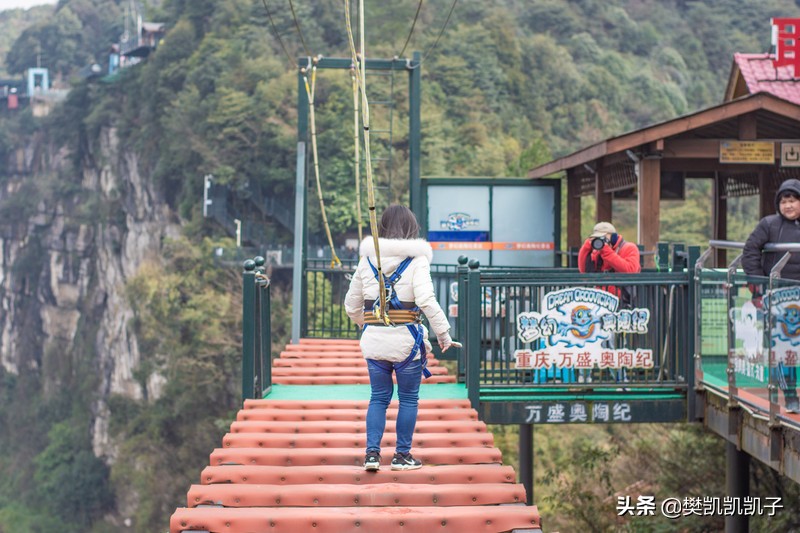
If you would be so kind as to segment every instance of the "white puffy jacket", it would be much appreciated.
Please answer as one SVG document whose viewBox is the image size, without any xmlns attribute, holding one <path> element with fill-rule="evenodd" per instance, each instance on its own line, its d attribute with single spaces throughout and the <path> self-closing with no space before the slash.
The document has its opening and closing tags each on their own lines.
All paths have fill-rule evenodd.
<svg viewBox="0 0 800 533">
<path fill-rule="evenodd" d="M 432 250 L 430 244 L 423 239 L 389 239 L 379 238 L 382 271 L 387 278 L 392 274 L 400 263 L 408 257 L 414 257 L 393 288 L 401 302 L 415 302 L 425 315 L 435 334 L 439 336 L 449 332 L 450 326 L 446 316 L 435 297 L 430 271 L 430 262 L 432 258 Z M 379 285 L 366 257 L 377 267 L 373 237 L 368 237 L 361 242 L 359 251 L 361 258 L 354 274 L 344 302 L 346 312 L 353 321 L 363 327 L 364 302 L 373 302 L 379 297 Z M 408 357 L 414 346 L 414 339 L 406 326 L 402 325 L 393 327 L 369 325 L 362 334 L 360 344 L 363 356 L 368 359 L 402 362 Z M 431 347 L 427 341 L 428 333 L 426 328 L 425 335 L 426 348 L 430 351 Z"/>
</svg>

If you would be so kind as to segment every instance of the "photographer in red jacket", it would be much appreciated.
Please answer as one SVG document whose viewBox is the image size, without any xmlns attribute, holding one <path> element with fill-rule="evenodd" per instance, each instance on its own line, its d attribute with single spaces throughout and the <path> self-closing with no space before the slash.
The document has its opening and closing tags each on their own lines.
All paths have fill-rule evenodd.
<svg viewBox="0 0 800 533">
<path fill-rule="evenodd" d="M 593 231 L 581 247 L 578 257 L 578 266 L 581 273 L 600 272 L 639 273 L 641 270 L 639 249 L 635 244 L 627 242 L 618 234 L 614 226 L 608 222 L 599 222 L 594 227 Z M 625 287 L 609 286 L 602 286 L 601 289 L 616 295 L 620 301 L 620 308 L 632 308 L 632 302 L 631 291 Z M 610 377 L 618 381 L 628 381 L 629 375 L 625 368 L 610 372 Z M 620 341 L 624 345 L 626 341 L 623 333 L 621 340 L 613 336 L 607 341 L 608 347 L 612 348 Z M 578 376 L 578 381 L 592 382 L 591 374 Z"/>
<path fill-rule="evenodd" d="M 614 226 L 608 222 L 600 222 L 595 225 L 592 233 L 583 244 L 578 255 L 578 266 L 581 273 L 597 272 L 639 273 L 641 270 L 639 249 L 635 244 L 625 241 L 617 232 Z M 613 286 L 609 286 L 600 288 L 618 296 L 623 307 L 631 305 L 631 298 L 628 290 Z"/>
</svg>

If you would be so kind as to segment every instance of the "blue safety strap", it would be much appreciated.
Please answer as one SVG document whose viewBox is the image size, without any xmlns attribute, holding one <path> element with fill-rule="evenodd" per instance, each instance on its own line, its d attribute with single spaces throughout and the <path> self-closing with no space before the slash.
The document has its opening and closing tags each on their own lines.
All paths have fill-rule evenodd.
<svg viewBox="0 0 800 533">
<path fill-rule="evenodd" d="M 424 342 L 424 329 L 422 325 L 414 323 L 415 324 L 405 324 L 414 339 L 414 346 L 408 357 L 402 363 L 395 364 L 395 368 L 398 372 L 415 359 L 418 352 L 420 353 L 422 372 L 425 378 L 429 378 L 432 374 L 427 368 L 427 353 Z M 386 290 L 391 292 L 391 297 L 387 304 L 390 309 L 404 309 L 402 304 L 393 288 L 413 259 L 411 256 L 403 260 L 389 277 L 384 277 Z M 376 280 L 380 283 L 377 269 L 367 257 L 367 261 L 371 269 Z M 377 299 L 373 307 L 379 306 Z M 412 310 L 418 310 L 419 308 L 415 306 Z"/>
<path fill-rule="evenodd" d="M 393 288 L 413 259 L 412 257 L 408 257 L 403 260 L 389 277 L 384 276 L 385 282 L 385 289 L 390 292 L 391 296 L 390 300 L 388 302 L 389 309 L 404 309 L 402 304 Z M 373 272 L 374 277 L 380 282 L 377 269 L 367 257 L 367 261 Z M 415 307 L 413 310 L 419 309 Z"/>
<path fill-rule="evenodd" d="M 420 354 L 422 372 L 425 378 L 429 378 L 432 374 L 427 368 L 427 353 L 424 342 L 424 327 L 420 324 L 406 324 L 406 326 L 414 338 L 415 344 L 409 356 L 402 362 L 395 365 L 395 368 L 398 372 L 415 359 L 417 352 L 422 353 Z"/>
</svg>

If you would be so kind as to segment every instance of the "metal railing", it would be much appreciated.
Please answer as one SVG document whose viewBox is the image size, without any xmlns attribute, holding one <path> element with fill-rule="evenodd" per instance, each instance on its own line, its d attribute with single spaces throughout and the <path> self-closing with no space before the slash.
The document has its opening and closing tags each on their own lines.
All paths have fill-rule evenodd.
<svg viewBox="0 0 800 533">
<path fill-rule="evenodd" d="M 574 391 L 618 390 L 633 391 L 688 390 L 692 385 L 692 374 L 689 370 L 693 339 L 684 333 L 691 331 L 694 322 L 693 289 L 690 269 L 632 274 L 582 274 L 573 269 L 483 269 L 474 261 L 461 267 L 458 274 L 459 294 L 467 294 L 467 298 L 459 299 L 459 330 L 468 333 L 463 336 L 467 387 L 472 404 L 477 406 L 482 389 L 505 390 L 520 394 L 535 388 L 538 393 L 562 392 L 565 386 Z M 586 316 L 595 319 L 583 332 L 594 342 L 601 334 L 603 349 L 612 358 L 602 362 L 578 361 L 587 348 L 582 345 L 556 347 L 550 341 L 559 336 L 558 331 L 577 330 L 567 317 L 553 329 L 536 333 L 539 323 L 529 328 L 525 321 L 541 319 L 543 324 L 547 313 L 559 312 L 557 306 L 551 307 L 553 295 L 569 295 L 581 291 L 587 295 L 595 295 L 597 288 L 624 288 L 631 296 L 632 302 L 628 309 L 614 308 L 612 322 L 600 321 L 592 309 L 585 309 Z M 641 325 L 634 327 L 624 326 L 638 321 Z M 551 358 L 555 354 L 563 359 L 556 362 Z M 528 359 L 520 365 L 520 357 Z"/>
<path fill-rule="evenodd" d="M 259 256 L 243 262 L 243 288 L 242 299 L 243 311 L 242 334 L 242 399 L 262 398 L 270 392 L 272 384 L 271 351 L 271 319 L 270 296 L 270 280 L 266 276 L 264 266 L 266 260 Z"/>
<path fill-rule="evenodd" d="M 358 329 L 354 322 L 347 316 L 344 306 L 344 299 L 357 264 L 357 260 L 342 260 L 342 266 L 337 268 L 331 267 L 330 261 L 325 259 L 313 260 L 309 259 L 306 263 L 305 275 L 306 279 L 306 296 L 303 300 L 304 309 L 300 312 L 304 320 L 300 330 L 303 337 L 332 338 L 347 338 L 354 339 L 358 338 Z"/>
<path fill-rule="evenodd" d="M 350 281 L 358 263 L 358 259 L 342 259 L 342 266 L 338 268 L 330 267 L 330 259 L 309 259 L 306 263 L 306 293 L 302 303 L 305 307 L 302 313 L 303 321 L 300 334 L 305 337 L 330 338 L 358 338 L 359 330 L 346 314 L 343 305 L 345 295 L 349 287 Z M 457 265 L 431 265 L 431 274 L 434 284 L 434 289 L 440 304 L 445 311 L 454 310 L 457 299 L 457 294 L 455 285 Z M 451 321 L 451 327 L 455 326 L 455 317 Z M 453 336 L 457 339 L 457 332 L 453 329 Z M 432 332 L 430 337 L 435 338 Z"/>
<path fill-rule="evenodd" d="M 780 416 L 780 407 L 787 407 L 787 398 L 797 398 L 797 369 L 800 350 L 800 281 L 781 279 L 781 271 L 793 253 L 800 253 L 800 244 L 768 243 L 763 248 L 763 252 L 785 252 L 767 276 L 749 276 L 740 269 L 742 254 L 737 255 L 725 268 L 706 268 L 705 263 L 715 250 L 744 250 L 744 243 L 729 241 L 709 241 L 710 246 L 698 260 L 695 279 L 698 293 L 702 299 L 696 331 L 697 344 L 696 367 L 697 382 L 726 397 L 729 406 L 734 408 L 744 403 L 757 408 L 752 401 L 759 399 L 769 403 L 769 420 L 772 428 L 791 421 Z"/>
<path fill-rule="evenodd" d="M 457 360 L 459 382 L 466 382 L 472 399 L 480 398 L 481 389 L 552 392 L 565 386 L 585 392 L 621 388 L 637 391 L 693 391 L 694 373 L 690 371 L 690 354 L 694 354 L 695 337 L 688 333 L 693 331 L 695 303 L 693 278 L 695 259 L 700 253 L 679 245 L 663 245 L 655 252 L 658 269 L 635 274 L 581 274 L 576 269 L 554 268 L 495 267 L 481 268 L 475 263 L 469 269 L 467 257 L 460 257 L 458 265 L 432 265 L 431 272 L 439 303 L 449 316 L 453 338 L 465 343 L 464 349 L 447 351 L 447 358 Z M 647 365 L 585 366 L 520 367 L 514 356 L 518 350 L 542 348 L 543 340 L 524 341 L 520 335 L 519 314 L 540 312 L 545 295 L 558 291 L 609 286 L 624 287 L 633 295 L 632 309 L 648 309 L 650 318 L 645 331 L 622 331 L 608 336 L 604 345 L 621 357 L 649 357 Z M 266 261 L 262 256 L 244 262 L 243 283 L 243 397 L 263 397 L 271 388 L 269 281 L 264 274 Z M 346 314 L 343 304 L 357 260 L 345 260 L 342 268 L 332 268 L 326 259 L 306 260 L 302 332 L 303 337 L 358 338 L 359 331 Z"/>
</svg>

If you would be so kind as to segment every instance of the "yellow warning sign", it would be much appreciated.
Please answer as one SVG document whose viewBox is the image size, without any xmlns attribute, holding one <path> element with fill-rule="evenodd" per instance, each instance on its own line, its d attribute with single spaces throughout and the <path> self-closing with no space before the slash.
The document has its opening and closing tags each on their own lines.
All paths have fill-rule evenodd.
<svg viewBox="0 0 800 533">
<path fill-rule="evenodd" d="M 720 142 L 719 161 L 722 163 L 775 164 L 775 149 L 774 142 L 770 141 L 746 141 L 726 140 Z"/>
</svg>

